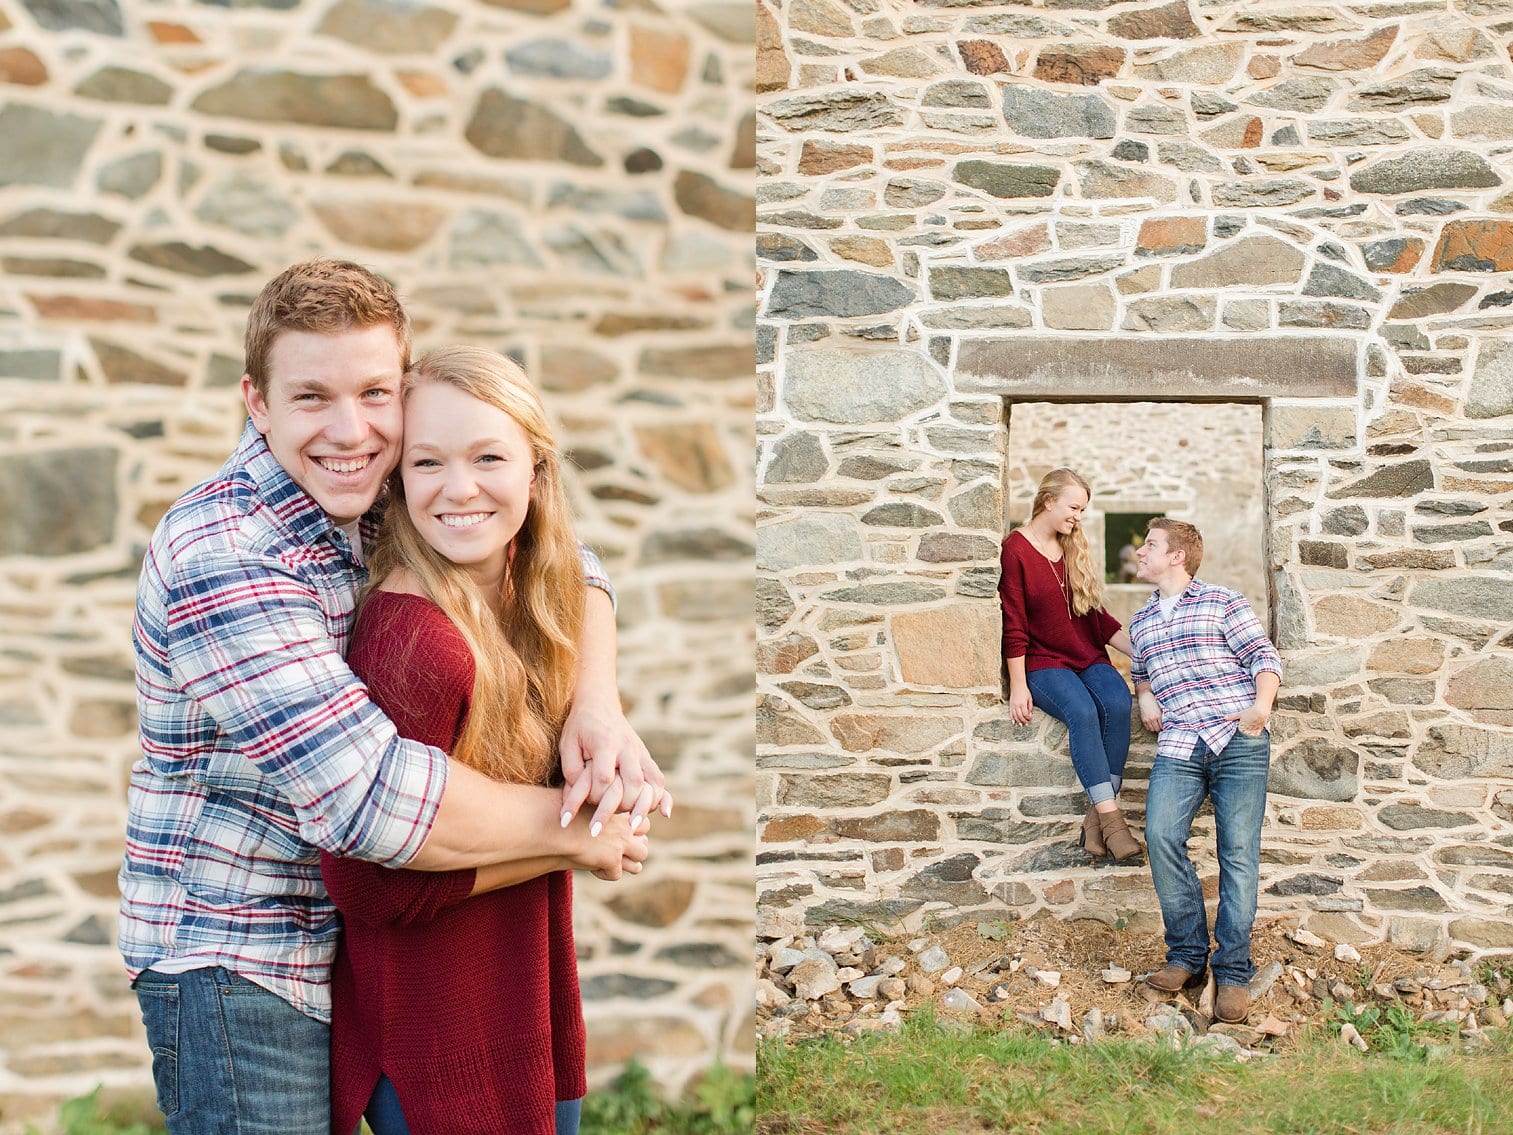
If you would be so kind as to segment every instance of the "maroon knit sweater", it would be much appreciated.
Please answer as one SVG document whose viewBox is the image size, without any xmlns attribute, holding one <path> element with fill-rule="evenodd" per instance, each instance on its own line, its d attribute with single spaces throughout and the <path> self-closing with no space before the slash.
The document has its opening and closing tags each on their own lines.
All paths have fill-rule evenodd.
<svg viewBox="0 0 1513 1135">
<path fill-rule="evenodd" d="M 470 898 L 475 871 L 431 872 L 392 869 L 322 853 L 322 877 L 345 922 L 333 972 L 332 1073 L 332 1135 L 351 1135 L 382 1072 L 394 1083 L 412 1135 L 554 1135 L 554 1103 L 585 1095 L 585 1042 L 572 929 L 570 872 L 562 871 Z M 378 591 L 365 602 L 355 628 L 348 661 L 402 736 L 451 751 L 467 719 L 474 671 L 472 656 L 456 627 L 428 599 Z"/>
<path fill-rule="evenodd" d="M 1002 543 L 999 591 L 1003 616 L 1002 655 L 1006 658 L 1024 657 L 1026 672 L 1054 668 L 1081 670 L 1100 662 L 1110 662 L 1105 645 L 1121 628 L 1120 622 L 1100 608 L 1078 617 L 1071 616 L 1059 571 L 1064 570 L 1064 563 L 1053 564 L 1031 544 L 1018 528 Z"/>
</svg>

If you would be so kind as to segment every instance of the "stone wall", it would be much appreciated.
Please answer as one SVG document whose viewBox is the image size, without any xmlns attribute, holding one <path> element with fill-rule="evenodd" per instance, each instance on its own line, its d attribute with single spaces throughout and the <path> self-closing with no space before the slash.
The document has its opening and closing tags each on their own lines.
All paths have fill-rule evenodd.
<svg viewBox="0 0 1513 1135">
<path fill-rule="evenodd" d="M 318 253 L 351 257 L 390 275 L 412 307 L 418 348 L 462 340 L 516 352 L 545 388 L 577 470 L 573 488 L 585 537 L 602 551 L 621 592 L 621 676 L 632 719 L 670 776 L 678 815 L 658 828 L 655 863 L 639 881 L 579 886 L 579 938 L 595 1082 L 635 1054 L 672 1090 L 716 1059 L 750 1066 L 750 563 L 752 112 L 751 9 L 732 2 L 602 4 L 586 0 L 287 0 L 216 6 L 86 0 L 0 0 L 0 578 L 0 1124 L 105 1081 L 123 1088 L 147 1085 L 147 1050 L 113 942 L 125 779 L 136 752 L 129 629 L 137 564 L 152 526 L 173 497 L 217 468 L 238 435 L 242 324 L 251 296 L 286 263 Z"/>
<path fill-rule="evenodd" d="M 1265 574 L 1286 675 L 1277 714 L 1261 900 L 1331 938 L 1472 953 L 1513 947 L 1513 354 L 1507 269 L 1513 266 L 1513 6 L 1503 0 L 1416 0 L 1382 4 L 1068 0 L 1039 4 L 865 0 L 763 0 L 758 9 L 758 932 L 773 937 L 838 916 L 903 920 L 1039 910 L 1156 926 L 1157 908 L 1143 869 L 1092 872 L 1072 842 L 1081 805 L 1060 729 L 1041 716 L 1022 729 L 1006 721 L 994 595 L 1017 404 L 1027 401 L 1233 401 L 1260 410 L 1265 464 L 1252 492 L 1265 522 Z M 1138 814 L 1153 742 L 1137 728 L 1132 808 Z"/>
</svg>

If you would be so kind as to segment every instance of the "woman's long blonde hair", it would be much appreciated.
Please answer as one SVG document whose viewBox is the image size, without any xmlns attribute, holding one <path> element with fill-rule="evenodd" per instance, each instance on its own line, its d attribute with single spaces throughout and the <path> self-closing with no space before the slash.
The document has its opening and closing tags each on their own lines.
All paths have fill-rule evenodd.
<svg viewBox="0 0 1513 1135">
<path fill-rule="evenodd" d="M 405 376 L 404 397 L 425 383 L 445 383 L 505 413 L 522 427 L 532 446 L 535 469 L 528 510 L 507 559 L 497 616 L 466 570 L 442 556 L 423 540 L 409 516 L 401 472 L 392 473 L 383 533 L 372 555 L 369 592 L 397 570 L 408 569 L 426 596 L 455 624 L 472 652 L 475 670 L 469 717 L 451 756 L 498 780 L 547 784 L 557 768 L 556 743 L 574 691 L 585 594 L 579 547 L 562 481 L 561 463 L 552 431 L 539 396 L 521 368 L 507 357 L 478 347 L 456 346 L 431 351 L 418 360 Z"/>
<path fill-rule="evenodd" d="M 1081 523 L 1069 534 L 1056 533 L 1062 548 L 1070 591 L 1070 605 L 1074 615 L 1081 616 L 1102 606 L 1102 575 L 1096 569 L 1092 554 Z M 1050 471 L 1041 479 L 1032 503 L 1031 520 L 1040 513 L 1066 489 L 1075 486 L 1081 488 L 1092 499 L 1089 484 L 1071 469 L 1059 468 Z"/>
</svg>

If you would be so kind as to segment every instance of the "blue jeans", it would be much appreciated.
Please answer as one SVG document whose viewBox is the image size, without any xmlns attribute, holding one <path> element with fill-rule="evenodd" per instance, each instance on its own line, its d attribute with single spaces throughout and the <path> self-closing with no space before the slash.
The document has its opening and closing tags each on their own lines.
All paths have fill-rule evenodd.
<svg viewBox="0 0 1513 1135">
<path fill-rule="evenodd" d="M 1256 738 L 1238 732 L 1217 755 L 1200 740 L 1189 761 L 1158 757 L 1152 770 L 1147 796 L 1145 830 L 1148 860 L 1163 916 L 1168 963 L 1194 973 L 1201 972 L 1209 958 L 1209 934 L 1202 889 L 1187 848 L 1192 822 L 1205 797 L 1213 800 L 1219 868 L 1219 896 L 1212 967 L 1217 984 L 1246 986 L 1254 975 L 1250 946 L 1258 894 L 1261 830 L 1263 825 L 1270 758 L 1270 737 L 1265 731 Z"/>
<path fill-rule="evenodd" d="M 391 1081 L 386 1076 L 380 1078 L 366 1110 L 365 1117 L 374 1135 L 410 1135 L 397 1094 Z M 555 1107 L 555 1135 L 578 1135 L 582 1100 L 558 1101 Z"/>
<path fill-rule="evenodd" d="M 167 974 L 146 970 L 134 984 L 150 1046 L 158 1106 L 165 1116 L 170 1135 L 328 1135 L 330 1126 L 329 1026 L 303 1014 L 280 997 L 222 967 Z"/>
<path fill-rule="evenodd" d="M 1126 762 L 1131 736 L 1131 694 L 1125 680 L 1110 663 L 1098 663 L 1084 670 L 1048 669 L 1028 671 L 1026 679 L 1034 705 L 1067 725 L 1071 758 L 1075 772 L 1093 804 L 1115 799 Z"/>
</svg>

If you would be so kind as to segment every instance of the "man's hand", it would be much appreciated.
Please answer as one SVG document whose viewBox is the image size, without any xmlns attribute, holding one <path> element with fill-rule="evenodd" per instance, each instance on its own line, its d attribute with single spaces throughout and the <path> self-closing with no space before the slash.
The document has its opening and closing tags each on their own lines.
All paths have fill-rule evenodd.
<svg viewBox="0 0 1513 1135">
<path fill-rule="evenodd" d="M 572 820 L 572 830 L 577 839 L 568 860 L 572 868 L 591 872 L 598 878 L 610 881 L 618 880 L 625 874 L 639 874 L 649 854 L 650 820 L 642 819 L 633 826 L 627 814 L 620 813 L 609 816 L 598 836 L 590 834 L 590 821 L 581 815 Z"/>
<path fill-rule="evenodd" d="M 1270 715 L 1269 710 L 1253 704 L 1243 711 L 1225 716 L 1224 720 L 1238 722 L 1240 731 L 1248 736 L 1254 737 L 1258 736 L 1266 726 Z"/>
<path fill-rule="evenodd" d="M 1138 700 L 1141 722 L 1146 729 L 1153 733 L 1159 733 L 1162 722 L 1162 717 L 1160 707 L 1153 693 L 1147 688 L 1139 692 Z"/>
<path fill-rule="evenodd" d="M 1011 689 L 1008 705 L 1010 720 L 1020 725 L 1027 725 L 1031 720 L 1033 708 L 1033 699 L 1027 686 Z"/>
<path fill-rule="evenodd" d="M 671 816 L 672 797 L 664 788 L 664 776 L 616 703 L 612 706 L 581 699 L 575 701 L 563 728 L 558 748 L 565 781 L 562 804 L 562 823 L 565 828 L 586 800 L 598 805 L 590 824 L 595 834 L 616 811 L 623 811 L 637 819 L 649 817 L 653 809 L 659 808 L 665 816 Z"/>
</svg>

